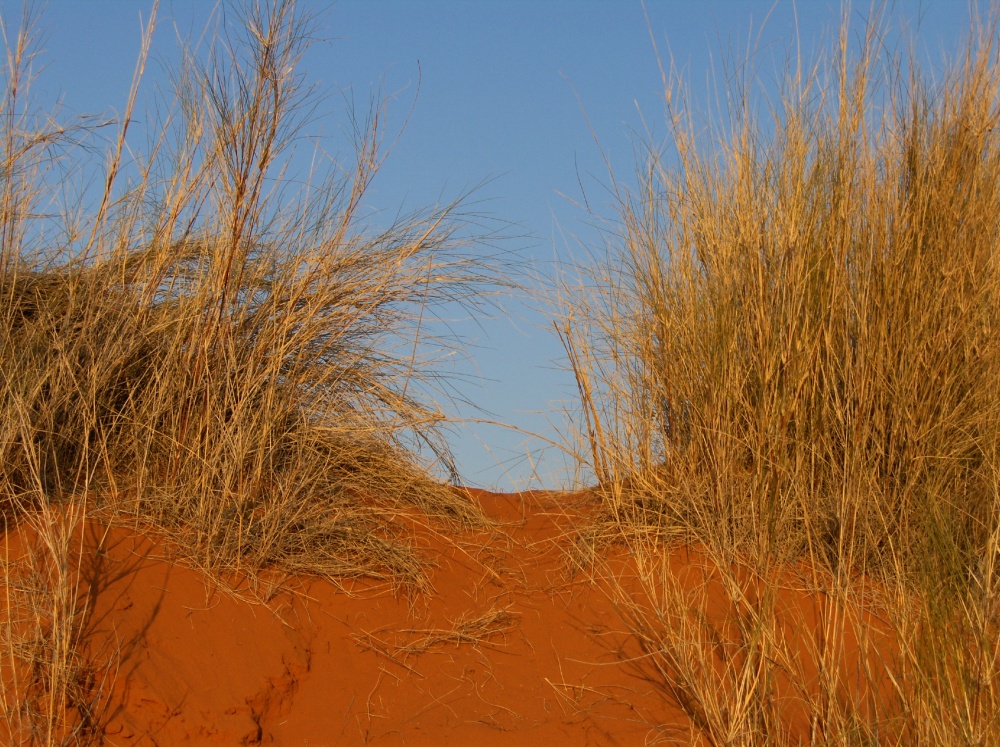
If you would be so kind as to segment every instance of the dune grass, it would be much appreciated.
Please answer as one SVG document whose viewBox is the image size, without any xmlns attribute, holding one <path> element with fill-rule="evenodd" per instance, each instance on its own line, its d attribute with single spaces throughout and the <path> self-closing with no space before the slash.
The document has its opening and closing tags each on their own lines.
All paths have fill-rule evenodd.
<svg viewBox="0 0 1000 747">
<path fill-rule="evenodd" d="M 478 508 L 435 476 L 455 469 L 441 430 L 447 418 L 435 400 L 448 396 L 429 355 L 448 351 L 448 341 L 432 336 L 434 315 L 445 306 L 475 311 L 501 282 L 495 255 L 476 237 L 458 202 L 399 217 L 387 228 L 367 222 L 363 197 L 381 165 L 387 105 L 379 99 L 350 122 L 356 153 L 346 168 L 317 152 L 304 179 L 294 150 L 309 147 L 306 128 L 323 100 L 296 68 L 316 31 L 316 20 L 287 0 L 244 4 L 202 48 L 189 48 L 141 125 L 134 109 L 156 19 L 150 20 L 127 108 L 115 124 L 95 192 L 86 190 L 87 164 L 109 123 L 86 119 L 61 122 L 31 98 L 37 18 L 8 36 L 0 117 L 0 507 L 5 527 L 30 527 L 38 541 L 27 557 L 7 558 L 2 707 L 8 737 L 26 744 L 85 743 L 93 721 L 79 710 L 100 696 L 76 687 L 73 637 L 85 612 L 74 582 L 73 541 L 90 513 L 170 535 L 180 552 L 220 577 L 273 570 L 331 577 L 369 576 L 420 586 L 424 561 L 412 551 L 396 517 L 471 526 L 485 521 Z M 60 202 L 70 177 L 80 177 L 79 202 Z"/>
<path fill-rule="evenodd" d="M 690 723 L 660 728 L 661 739 L 696 744 L 1000 744 L 1000 341 L 1000 153 L 997 18 L 974 29 L 967 50 L 936 83 L 921 75 L 917 62 L 886 53 L 875 22 L 857 50 L 843 29 L 838 50 L 810 71 L 789 73 L 779 104 L 762 110 L 750 87 L 731 91 L 729 117 L 702 130 L 678 80 L 664 80 L 673 155 L 650 146 L 633 190 L 616 181 L 619 231 L 558 324 L 582 395 L 580 457 L 597 476 L 606 520 L 592 533 L 629 544 L 643 594 L 617 589 L 622 615 L 644 646 L 652 674 Z M 364 220 L 364 196 L 381 163 L 385 110 L 380 100 L 355 125 L 355 162 L 302 183 L 287 178 L 317 98 L 295 70 L 315 29 L 288 1 L 248 5 L 239 23 L 202 50 L 189 49 L 137 145 L 135 103 L 152 28 L 93 199 L 60 205 L 59 191 L 104 127 L 89 120 L 61 122 L 32 104 L 32 28 L 9 38 L 0 122 L 0 517 L 35 538 L 20 556 L 3 558 L 4 622 L 0 635 L 0 733 L 21 744 L 82 744 L 100 740 L 101 699 L 114 671 L 81 659 L 78 639 L 87 604 L 78 587 L 74 538 L 94 512 L 166 533 L 191 560 L 219 575 L 275 570 L 339 578 L 362 574 L 420 585 L 421 568 L 394 516 L 469 525 L 484 520 L 476 507 L 433 475 L 455 469 L 440 431 L 445 422 L 420 342 L 439 304 L 476 304 L 499 280 L 494 263 L 471 242 L 458 204 L 427 210 L 377 230 Z M 677 580 L 670 549 L 683 544 L 705 553 L 707 571 L 693 587 Z M 809 614 L 788 600 L 791 585 L 818 600 Z"/>
<path fill-rule="evenodd" d="M 238 32 L 217 40 L 208 53 L 189 51 L 175 77 L 169 105 L 147 128 L 144 151 L 126 149 L 126 130 L 135 127 L 131 108 L 125 113 L 104 174 L 106 186 L 93 215 L 64 214 L 61 222 L 32 217 L 49 211 L 48 160 L 74 155 L 54 151 L 70 128 L 51 124 L 23 103 L 27 48 L 12 63 L 5 107 L 6 172 L 2 256 L 3 441 L 0 445 L 4 512 L 9 521 L 34 506 L 93 499 L 184 535 L 212 567 L 252 571 L 277 562 L 333 575 L 398 567 L 390 546 L 357 544 L 390 501 L 417 508 L 438 518 L 474 523 L 476 510 L 430 475 L 454 467 L 440 429 L 446 419 L 439 405 L 424 399 L 436 376 L 421 345 L 437 307 L 458 302 L 471 310 L 500 279 L 493 259 L 470 238 L 457 203 L 400 218 L 388 228 L 371 229 L 362 218 L 363 197 L 381 163 L 385 102 L 375 101 L 366 122 L 354 122 L 357 152 L 351 171 L 335 167 L 305 184 L 287 181 L 284 171 L 316 97 L 294 70 L 314 29 L 289 1 L 249 6 Z"/>
<path fill-rule="evenodd" d="M 565 312 L 558 324 L 581 393 L 580 458 L 597 476 L 606 520 L 591 536 L 624 538 L 634 552 L 646 592 L 638 597 L 619 591 L 622 613 L 644 643 L 666 693 L 692 722 L 681 742 L 699 744 L 999 744 L 1000 715 L 1000 448 L 1000 41 L 995 13 L 972 28 L 965 52 L 934 81 L 915 59 L 886 49 L 887 27 L 873 19 L 856 45 L 845 21 L 836 48 L 804 72 L 801 61 L 790 64 L 777 104 L 761 99 L 747 78 L 726 92 L 729 109 L 706 120 L 688 104 L 678 76 L 663 76 L 670 149 L 647 145 L 632 188 L 611 176 L 619 211 L 604 254 L 597 255 L 577 286 L 567 285 Z M 721 575 L 716 581 L 730 609 L 728 634 L 707 618 L 708 580 L 698 593 L 678 587 L 663 560 L 671 545 L 702 546 Z M 820 618 L 807 624 L 780 611 L 781 592 L 766 579 L 795 567 L 823 602 Z M 873 611 L 890 626 L 890 637 L 877 644 L 865 615 Z M 789 624 L 810 640 L 811 652 L 792 650 Z M 860 647 L 852 668 L 836 662 L 850 647 Z M 805 713 L 798 732 L 790 712 Z"/>
</svg>

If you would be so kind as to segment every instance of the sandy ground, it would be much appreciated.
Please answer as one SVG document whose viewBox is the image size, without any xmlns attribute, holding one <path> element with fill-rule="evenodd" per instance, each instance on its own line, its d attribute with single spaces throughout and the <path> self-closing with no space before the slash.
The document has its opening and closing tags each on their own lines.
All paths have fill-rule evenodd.
<svg viewBox="0 0 1000 747">
<path fill-rule="evenodd" d="M 89 604 L 84 641 L 93 660 L 115 662 L 107 684 L 102 727 L 107 745 L 249 744 L 320 745 L 638 745 L 688 742 L 691 723 L 665 693 L 663 685 L 602 585 L 569 571 L 566 552 L 574 527 L 589 510 L 587 496 L 538 493 L 509 495 L 472 491 L 498 525 L 495 531 L 447 538 L 426 527 L 415 535 L 423 556 L 431 560 L 429 593 L 409 596 L 380 583 L 355 582 L 341 589 L 322 581 L 300 581 L 265 603 L 247 601 L 214 586 L 201 572 L 171 560 L 164 545 L 137 533 L 92 522 L 87 526 L 83 586 Z M 816 616 L 807 609 L 816 596 L 798 595 L 806 628 Z M 627 564 L 622 564 L 621 581 L 628 587 Z"/>
</svg>

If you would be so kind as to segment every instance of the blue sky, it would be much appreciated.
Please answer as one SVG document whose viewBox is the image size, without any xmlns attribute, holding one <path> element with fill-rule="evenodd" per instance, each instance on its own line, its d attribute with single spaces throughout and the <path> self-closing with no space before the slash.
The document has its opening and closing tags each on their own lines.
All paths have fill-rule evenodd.
<svg viewBox="0 0 1000 747">
<path fill-rule="evenodd" d="M 502 248 L 517 252 L 524 267 L 548 278 L 601 245 L 594 218 L 579 206 L 584 192 L 596 216 L 613 218 L 601 148 L 608 156 L 618 178 L 627 183 L 633 169 L 635 134 L 648 126 L 655 137 L 662 136 L 661 79 L 649 31 L 662 54 L 681 68 L 696 100 L 708 104 L 713 84 L 722 85 L 727 61 L 740 60 L 749 46 L 763 51 L 754 58 L 761 91 L 772 91 L 786 57 L 800 48 L 804 56 L 835 34 L 844 7 L 839 2 L 703 0 L 648 0 L 644 9 L 639 0 L 340 0 L 332 4 L 301 2 L 303 9 L 321 8 L 324 40 L 311 47 L 302 67 L 309 79 L 331 94 L 322 117 L 311 125 L 312 134 L 326 139 L 332 151 L 344 154 L 345 95 L 363 104 L 379 88 L 391 95 L 390 127 L 406 127 L 369 195 L 369 208 L 387 216 L 449 200 L 486 181 L 472 197 L 476 211 L 512 225 Z M 454 325 L 469 341 L 459 390 L 486 413 L 459 403 L 450 412 L 458 418 L 502 420 L 515 428 L 473 423 L 455 425 L 452 438 L 460 469 L 469 484 L 505 488 L 565 486 L 573 477 L 572 464 L 545 440 L 560 441 L 564 407 L 573 407 L 574 383 L 540 302 L 509 298 L 493 318 Z M 140 18 L 147 19 L 152 3 L 146 0 L 50 0 L 43 8 L 43 66 L 36 93 L 41 102 L 61 99 L 64 113 L 110 113 L 123 110 L 140 42 Z M 961 0 L 892 3 L 888 15 L 916 32 L 917 48 L 934 70 L 944 55 L 954 55 L 968 27 L 968 6 Z M 177 34 L 196 38 L 212 16 L 215 4 L 206 0 L 161 0 L 153 56 L 143 90 L 150 91 L 175 56 Z M 17 26 L 22 0 L 1 1 L 7 28 Z M 857 1 L 851 16 L 858 27 L 870 4 Z"/>
</svg>

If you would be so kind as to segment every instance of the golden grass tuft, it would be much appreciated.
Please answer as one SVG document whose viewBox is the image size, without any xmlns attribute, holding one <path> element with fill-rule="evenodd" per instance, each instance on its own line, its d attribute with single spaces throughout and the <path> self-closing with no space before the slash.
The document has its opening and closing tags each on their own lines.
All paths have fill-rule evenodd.
<svg viewBox="0 0 1000 747">
<path fill-rule="evenodd" d="M 237 8 L 240 22 L 201 49 L 189 48 L 148 118 L 141 147 L 135 108 L 156 15 L 149 22 L 129 101 L 108 151 L 96 196 L 80 182 L 81 205 L 59 203 L 67 175 L 86 175 L 88 146 L 108 123 L 77 119 L 66 124 L 36 106 L 30 94 L 36 20 L 8 39 L 0 112 L 0 509 L 6 528 L 27 524 L 38 528 L 42 550 L 28 575 L 53 582 L 22 605 L 11 597 L 7 609 L 35 609 L 54 593 L 64 607 L 37 631 L 5 630 L 4 682 L 38 658 L 17 640 L 56 646 L 45 676 L 34 680 L 54 700 L 25 716 L 17 691 L 4 690 L 8 735 L 35 744 L 78 743 L 83 735 L 52 724 L 63 718 L 73 670 L 70 631 L 79 615 L 64 539 L 81 526 L 82 516 L 59 507 L 73 505 L 164 532 L 197 564 L 216 574 L 255 576 L 265 569 L 338 578 L 365 575 L 419 587 L 425 562 L 411 549 L 404 526 L 415 518 L 466 527 L 486 521 L 478 506 L 434 476 L 456 470 L 441 431 L 447 419 L 434 399 L 448 394 L 427 351 L 449 345 L 432 334 L 434 318 L 443 307 L 477 310 L 502 282 L 496 259 L 457 202 L 401 217 L 385 228 L 365 220 L 364 197 L 382 162 L 386 102 L 375 99 L 364 118 L 352 118 L 355 162 L 312 169 L 304 182 L 295 175 L 295 152 L 320 101 L 296 68 L 316 30 L 315 20 L 289 0 L 263 0 Z M 7 592 L 29 589 L 11 565 Z M 19 713 L 26 719 L 26 731 L 12 721 Z"/>
<path fill-rule="evenodd" d="M 66 246 L 25 248 L 52 226 L 35 217 L 49 185 L 40 171 L 64 128 L 35 131 L 39 118 L 23 112 L 25 91 L 14 85 L 18 59 L 8 75 L 5 227 L 0 266 L 3 380 L 0 486 L 5 514 L 14 519 L 28 507 L 86 497 L 184 536 L 213 568 L 251 572 L 276 563 L 330 575 L 402 567 L 370 532 L 387 510 L 414 507 L 439 519 L 469 524 L 482 519 L 475 507 L 431 476 L 430 467 L 451 468 L 451 459 L 440 429 L 446 418 L 437 405 L 422 399 L 434 374 L 417 351 L 437 306 L 456 302 L 471 307 L 496 276 L 490 258 L 471 247 L 455 204 L 402 218 L 385 230 L 368 229 L 359 215 L 365 191 L 378 171 L 385 105 L 374 104 L 369 122 L 357 125 L 357 161 L 347 176 L 336 170 L 293 193 L 282 177 L 312 95 L 294 69 L 314 29 L 289 1 L 250 5 L 243 19 L 243 34 L 199 57 L 192 50 L 176 75 L 171 106 L 148 131 L 148 153 L 123 166 L 125 132 L 133 125 L 130 107 L 106 168 L 107 184 L 94 217 L 66 216 Z"/>
<path fill-rule="evenodd" d="M 610 523 L 624 532 L 638 559 L 684 542 L 706 546 L 746 627 L 738 655 L 708 665 L 718 654 L 697 615 L 698 604 L 682 600 L 658 571 L 646 570 L 642 599 L 622 591 L 623 612 L 666 674 L 665 689 L 693 715 L 692 744 L 797 744 L 776 714 L 775 677 L 786 677 L 780 627 L 764 598 L 747 605 L 734 561 L 766 573 L 804 561 L 813 570 L 815 586 L 847 605 L 865 578 L 885 589 L 877 612 L 892 621 L 896 652 L 887 666 L 894 696 L 867 710 L 851 693 L 874 685 L 872 671 L 827 670 L 820 701 L 806 695 L 811 744 L 1000 744 L 1000 625 L 1000 573 L 1000 221 L 1000 43 L 996 12 L 973 28 L 964 54 L 933 84 L 916 61 L 885 52 L 886 29 L 873 19 L 855 50 L 845 21 L 836 51 L 804 74 L 800 63 L 786 78 L 780 103 L 768 109 L 752 92 L 753 80 L 728 92 L 728 115 L 700 130 L 678 79 L 665 79 L 667 123 L 675 153 L 649 146 L 632 189 L 612 178 L 619 211 L 607 254 L 590 265 L 558 324 L 581 394 L 580 458 L 596 474 Z M 808 636 L 864 636 L 866 623 L 831 609 Z"/>
</svg>

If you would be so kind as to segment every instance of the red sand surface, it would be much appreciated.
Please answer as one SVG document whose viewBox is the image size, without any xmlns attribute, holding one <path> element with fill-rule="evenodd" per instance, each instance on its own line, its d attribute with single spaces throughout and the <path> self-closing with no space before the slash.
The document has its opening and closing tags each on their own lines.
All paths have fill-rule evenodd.
<svg viewBox="0 0 1000 747">
<path fill-rule="evenodd" d="M 635 637 L 629 634 L 605 587 L 581 576 L 573 578 L 565 558 L 576 522 L 588 512 L 588 496 L 539 493 L 508 495 L 471 491 L 499 526 L 494 532 L 447 538 L 425 527 L 415 538 L 422 555 L 432 561 L 430 593 L 406 596 L 374 582 L 347 583 L 346 591 L 324 581 L 306 581 L 264 603 L 246 601 L 214 586 L 201 572 L 175 562 L 162 544 L 124 529 L 87 524 L 83 588 L 89 599 L 85 638 L 92 657 L 115 662 L 102 727 L 107 745 L 248 744 L 303 745 L 638 745 L 686 742 L 691 723 L 670 697 Z"/>
</svg>

